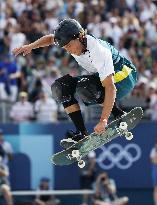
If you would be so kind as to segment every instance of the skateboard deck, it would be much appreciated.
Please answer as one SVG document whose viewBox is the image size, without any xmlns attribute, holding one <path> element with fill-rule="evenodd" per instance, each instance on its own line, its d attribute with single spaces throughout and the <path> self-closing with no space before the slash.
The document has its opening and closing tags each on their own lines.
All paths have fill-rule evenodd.
<svg viewBox="0 0 157 205">
<path fill-rule="evenodd" d="M 53 164 L 62 166 L 65 165 L 69 165 L 77 161 L 81 160 L 84 156 L 88 155 L 89 152 L 94 150 L 109 142 L 117 137 L 121 135 L 127 135 L 128 131 L 133 129 L 140 121 L 143 115 L 143 111 L 141 107 L 136 107 L 129 112 L 125 114 L 120 118 L 111 122 L 111 123 L 107 125 L 105 132 L 100 133 L 102 134 L 97 134 L 94 132 L 89 135 L 67 149 L 62 151 L 55 154 L 51 157 L 51 160 Z M 72 154 L 73 150 L 79 150 L 79 152 L 80 158 L 73 157 Z M 127 132 L 125 128 L 125 131 L 119 128 L 122 122 L 126 122 L 124 123 L 127 124 Z"/>
</svg>

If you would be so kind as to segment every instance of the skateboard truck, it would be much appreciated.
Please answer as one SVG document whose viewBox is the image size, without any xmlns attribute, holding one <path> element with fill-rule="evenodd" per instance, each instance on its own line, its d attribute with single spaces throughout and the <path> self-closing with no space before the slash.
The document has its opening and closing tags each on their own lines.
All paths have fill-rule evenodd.
<svg viewBox="0 0 157 205">
<path fill-rule="evenodd" d="M 118 128 L 116 128 L 117 132 L 121 135 L 126 136 L 124 137 L 128 140 L 132 140 L 133 138 L 133 134 L 127 130 L 128 125 L 127 124 L 126 122 L 121 122 Z"/>
<path fill-rule="evenodd" d="M 82 157 L 80 154 L 79 150 L 73 150 L 71 154 L 68 155 L 68 157 L 71 161 L 72 158 L 76 158 L 78 163 L 79 168 L 84 168 L 85 164 L 85 161 L 81 159 Z"/>
</svg>

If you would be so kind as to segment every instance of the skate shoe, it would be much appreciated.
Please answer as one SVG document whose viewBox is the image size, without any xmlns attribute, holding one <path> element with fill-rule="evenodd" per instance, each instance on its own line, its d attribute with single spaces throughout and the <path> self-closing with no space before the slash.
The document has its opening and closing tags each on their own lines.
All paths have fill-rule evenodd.
<svg viewBox="0 0 157 205">
<path fill-rule="evenodd" d="M 61 140 L 60 143 L 61 146 L 65 149 L 66 149 L 77 143 L 77 142 L 85 137 L 85 136 L 80 133 L 82 132 L 75 132 L 71 130 L 69 131 L 67 131 L 66 136 L 65 134 L 66 138 Z"/>
</svg>

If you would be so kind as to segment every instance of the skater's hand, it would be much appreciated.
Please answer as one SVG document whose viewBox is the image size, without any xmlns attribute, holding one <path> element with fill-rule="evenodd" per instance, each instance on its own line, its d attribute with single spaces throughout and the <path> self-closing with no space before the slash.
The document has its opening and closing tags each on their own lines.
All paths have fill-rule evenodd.
<svg viewBox="0 0 157 205">
<path fill-rule="evenodd" d="M 33 49 L 31 45 L 23 45 L 23 46 L 13 49 L 12 53 L 16 56 L 22 53 L 23 55 L 24 56 L 30 53 L 31 53 L 32 49 Z"/>
<path fill-rule="evenodd" d="M 94 131 L 98 134 L 103 133 L 101 132 L 105 131 L 105 128 L 107 124 L 107 121 L 101 121 L 94 127 Z"/>
</svg>

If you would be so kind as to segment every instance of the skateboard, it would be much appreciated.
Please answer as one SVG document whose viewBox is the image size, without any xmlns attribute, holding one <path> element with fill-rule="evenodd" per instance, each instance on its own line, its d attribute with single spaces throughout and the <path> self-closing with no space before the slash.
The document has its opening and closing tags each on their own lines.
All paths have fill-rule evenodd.
<svg viewBox="0 0 157 205">
<path fill-rule="evenodd" d="M 125 140 L 130 140 L 133 138 L 133 134 L 129 131 L 131 130 L 139 123 L 143 115 L 143 111 L 141 107 L 136 107 L 129 112 L 124 114 L 118 119 L 113 121 L 109 124 L 107 126 L 104 133 L 103 131 L 101 134 L 97 134 L 94 132 L 89 135 L 83 139 L 79 141 L 78 142 L 67 149 L 62 151 L 55 154 L 51 157 L 51 160 L 53 164 L 62 166 L 65 165 L 69 165 L 75 162 L 78 162 L 78 166 L 82 169 L 85 165 L 85 161 L 82 158 L 86 156 L 89 152 L 94 150 L 109 142 L 119 136 L 123 136 L 127 139 Z"/>
</svg>

